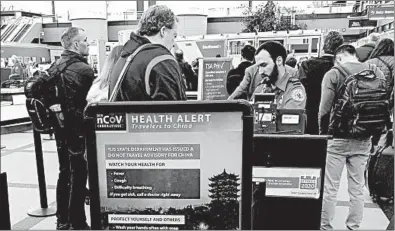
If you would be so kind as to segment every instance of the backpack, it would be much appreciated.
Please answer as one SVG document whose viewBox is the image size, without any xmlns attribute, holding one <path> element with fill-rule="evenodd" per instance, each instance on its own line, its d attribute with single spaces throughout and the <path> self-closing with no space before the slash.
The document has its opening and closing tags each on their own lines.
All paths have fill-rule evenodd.
<svg viewBox="0 0 395 231">
<path fill-rule="evenodd" d="M 74 60 L 70 60 L 66 62 L 65 66 L 61 71 L 57 70 L 56 72 L 48 74 L 48 72 L 40 71 L 39 76 L 30 78 L 26 81 L 24 86 L 26 99 L 26 105 L 29 116 L 36 131 L 46 134 L 51 133 L 57 124 L 53 112 L 49 109 L 52 105 L 61 103 L 63 99 L 64 89 L 60 89 L 59 85 L 63 87 L 63 83 L 60 82 L 61 78 L 63 78 L 63 73 L 66 68 L 72 64 L 79 61 Z M 52 67 L 55 63 L 50 66 Z"/>
<path fill-rule="evenodd" d="M 121 88 L 121 84 L 124 79 L 129 68 L 135 56 L 141 51 L 145 48 L 152 45 L 151 43 L 147 43 L 138 47 L 131 55 L 129 55 L 120 73 L 113 89 L 108 99 L 109 102 L 114 102 Z M 162 61 L 167 60 L 173 60 L 177 63 L 173 55 L 161 55 L 156 57 L 149 62 L 145 71 L 144 80 L 145 90 L 148 95 L 151 96 L 151 90 L 149 82 L 149 79 L 151 71 L 155 65 Z"/>
<path fill-rule="evenodd" d="M 346 76 L 345 81 L 336 94 L 336 96 L 332 110 L 328 133 L 335 137 L 354 138 L 367 137 L 380 135 L 385 131 L 390 118 L 388 85 L 386 79 L 377 77 L 374 71 L 370 69 L 364 70 L 358 73 L 354 74 L 349 73 L 343 66 L 336 66 L 332 68 L 336 68 L 343 76 Z"/>
</svg>

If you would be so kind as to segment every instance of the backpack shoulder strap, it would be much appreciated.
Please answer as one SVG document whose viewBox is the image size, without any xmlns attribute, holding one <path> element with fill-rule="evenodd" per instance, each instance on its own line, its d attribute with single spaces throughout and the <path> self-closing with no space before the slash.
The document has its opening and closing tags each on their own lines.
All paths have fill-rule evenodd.
<svg viewBox="0 0 395 231">
<path fill-rule="evenodd" d="M 160 55 L 151 60 L 146 69 L 145 74 L 145 82 L 146 92 L 149 96 L 151 92 L 151 91 L 149 83 L 150 78 L 150 74 L 154 66 L 155 66 L 159 63 L 165 60 L 174 60 L 177 64 L 177 62 L 173 56 L 171 55 Z"/>
<path fill-rule="evenodd" d="M 121 86 L 121 82 L 122 82 L 125 76 L 125 74 L 128 68 L 136 55 L 142 50 L 148 46 L 153 45 L 150 43 L 146 43 L 148 44 L 144 44 L 139 47 L 130 55 L 128 57 L 125 63 L 119 76 L 112 92 L 109 98 L 109 102 L 113 102 Z"/>
<path fill-rule="evenodd" d="M 342 75 L 346 78 L 348 76 L 352 74 L 345 68 L 341 65 L 335 65 L 337 66 L 333 66 L 333 68 L 339 71 L 341 75 Z"/>
</svg>

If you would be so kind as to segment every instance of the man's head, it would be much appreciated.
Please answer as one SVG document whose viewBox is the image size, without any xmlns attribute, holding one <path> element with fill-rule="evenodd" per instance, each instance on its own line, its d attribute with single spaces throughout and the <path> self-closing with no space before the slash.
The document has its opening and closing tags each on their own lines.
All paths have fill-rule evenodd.
<svg viewBox="0 0 395 231">
<path fill-rule="evenodd" d="M 297 61 L 294 57 L 290 57 L 286 62 L 286 65 L 291 66 L 289 67 L 295 68 L 297 63 Z"/>
<path fill-rule="evenodd" d="M 339 32 L 335 31 L 330 31 L 326 36 L 325 38 L 324 45 L 323 49 L 325 53 L 333 55 L 337 48 L 343 44 L 344 43 L 344 39 L 342 35 Z"/>
<path fill-rule="evenodd" d="M 179 49 L 175 51 L 175 56 L 177 60 L 178 61 L 182 61 L 183 59 L 183 51 L 180 49 Z"/>
<path fill-rule="evenodd" d="M 245 45 L 241 50 L 241 54 L 242 58 L 248 61 L 252 62 L 254 61 L 254 57 L 256 50 L 253 46 L 249 45 Z"/>
<path fill-rule="evenodd" d="M 343 64 L 346 62 L 358 62 L 358 59 L 356 55 L 356 50 L 354 46 L 350 45 L 342 45 L 336 50 L 334 55 L 334 59 L 337 64 Z"/>
<path fill-rule="evenodd" d="M 85 30 L 81 28 L 74 27 L 70 27 L 65 31 L 64 31 L 61 37 L 61 42 L 64 49 L 69 50 L 75 52 L 84 56 L 88 56 L 89 54 L 89 44 L 87 40 L 87 36 Z"/>
<path fill-rule="evenodd" d="M 277 68 L 284 68 L 284 64 L 286 59 L 286 50 L 281 43 L 273 41 L 269 41 L 264 43 L 257 49 L 255 57 L 256 65 L 258 65 L 259 70 L 259 74 L 261 75 L 263 79 L 267 76 L 269 78 L 272 84 L 273 84 L 277 81 L 279 72 Z"/>
<path fill-rule="evenodd" d="M 377 33 L 371 33 L 368 37 L 368 42 L 371 43 L 376 44 L 378 43 L 380 39 L 380 35 Z"/>
<path fill-rule="evenodd" d="M 177 36 L 177 32 L 178 20 L 173 11 L 166 6 L 160 5 L 155 5 L 148 8 L 143 14 L 138 24 L 138 31 L 137 29 L 139 35 L 147 37 L 151 42 L 160 44 L 164 46 L 170 51 L 175 44 L 175 39 Z"/>
</svg>

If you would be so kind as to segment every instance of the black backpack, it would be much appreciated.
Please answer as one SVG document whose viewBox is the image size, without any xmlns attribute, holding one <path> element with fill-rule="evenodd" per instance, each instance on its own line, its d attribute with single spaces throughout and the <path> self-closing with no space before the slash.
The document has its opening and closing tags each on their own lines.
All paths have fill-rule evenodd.
<svg viewBox="0 0 395 231">
<path fill-rule="evenodd" d="M 51 133 L 57 124 L 56 125 L 57 120 L 54 118 L 54 114 L 49 108 L 53 105 L 62 103 L 65 92 L 63 86 L 62 76 L 65 69 L 73 63 L 78 62 L 74 60 L 70 60 L 66 62 L 65 67 L 60 70 L 58 70 L 53 73 L 49 73 L 45 71 L 40 71 L 39 76 L 30 78 L 26 81 L 24 86 L 26 98 L 26 105 L 29 116 L 36 131 L 46 134 Z M 57 64 L 53 63 L 51 67 Z"/>
<path fill-rule="evenodd" d="M 336 66 L 332 68 L 336 68 L 345 78 L 345 82 L 340 88 L 336 95 L 332 109 L 328 133 L 335 137 L 354 138 L 376 136 L 384 132 L 390 119 L 388 82 L 383 78 L 378 78 L 373 70 L 368 69 L 355 74 L 350 74 L 344 67 Z"/>
</svg>

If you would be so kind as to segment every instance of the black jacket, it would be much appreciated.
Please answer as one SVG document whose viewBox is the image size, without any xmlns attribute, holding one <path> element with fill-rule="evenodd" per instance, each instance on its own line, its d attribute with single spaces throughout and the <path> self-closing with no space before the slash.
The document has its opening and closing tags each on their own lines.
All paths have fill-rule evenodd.
<svg viewBox="0 0 395 231">
<path fill-rule="evenodd" d="M 321 86 L 323 78 L 326 72 L 330 70 L 333 66 L 333 55 L 325 54 L 319 58 L 313 57 L 303 62 L 302 63 L 299 69 L 299 76 L 300 80 L 305 87 L 307 99 L 306 104 L 307 123 L 306 134 L 319 134 L 318 119 L 318 114 L 321 97 Z"/>
<path fill-rule="evenodd" d="M 126 72 L 124 79 L 122 80 L 120 89 L 116 94 L 115 101 L 139 101 L 162 100 L 168 101 L 177 100 L 186 100 L 185 87 L 184 83 L 183 83 L 181 71 L 177 62 L 175 59 L 170 60 L 168 59 L 161 61 L 155 65 L 150 73 L 149 78 L 150 94 L 147 95 L 145 83 L 145 74 L 148 64 L 154 59 L 159 56 L 166 55 L 172 55 L 166 47 L 158 44 L 152 44 L 139 52 L 132 61 Z M 130 40 L 124 45 L 122 53 L 113 70 L 110 77 L 109 96 L 111 96 L 119 76 L 129 55 L 133 53 L 138 47 L 151 42 L 149 40 L 141 36 L 131 33 Z"/>
<path fill-rule="evenodd" d="M 198 77 L 194 72 L 190 64 L 182 60 L 178 60 L 178 63 L 182 73 L 184 79 L 185 79 L 187 87 L 187 90 L 192 91 L 197 91 Z"/>
<path fill-rule="evenodd" d="M 369 59 L 369 57 L 372 51 L 374 50 L 375 46 L 374 44 L 369 43 L 357 48 L 356 47 L 356 51 L 358 59 L 360 62 L 364 62 Z"/>
<path fill-rule="evenodd" d="M 84 109 L 87 103 L 86 98 L 87 94 L 89 90 L 92 85 L 94 78 L 94 73 L 92 69 L 88 64 L 86 58 L 79 54 L 71 51 L 65 50 L 62 54 L 60 59 L 59 59 L 47 70 L 49 74 L 54 73 L 60 71 L 64 69 L 63 73 L 64 79 L 64 84 L 66 92 L 66 97 L 62 107 L 65 112 L 65 122 L 71 126 L 75 127 L 79 127 L 83 125 L 83 115 Z M 65 69 L 66 64 L 73 62 Z"/>
<path fill-rule="evenodd" d="M 248 61 L 244 61 L 239 64 L 237 68 L 230 70 L 227 76 L 227 91 L 229 95 L 231 95 L 239 85 L 241 81 L 242 81 L 245 74 L 245 70 L 252 65 L 252 63 Z"/>
</svg>

